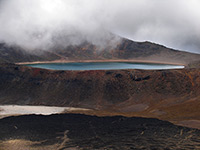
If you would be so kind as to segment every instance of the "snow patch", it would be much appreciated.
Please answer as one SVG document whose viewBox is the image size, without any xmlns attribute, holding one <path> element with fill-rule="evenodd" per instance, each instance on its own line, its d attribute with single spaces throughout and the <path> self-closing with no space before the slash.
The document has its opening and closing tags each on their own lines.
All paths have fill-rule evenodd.
<svg viewBox="0 0 200 150">
<path fill-rule="evenodd" d="M 28 106 L 12 105 L 0 105 L 0 115 L 4 116 L 7 115 L 5 116 L 16 115 L 21 115 L 34 114 L 49 115 L 54 114 L 61 113 L 65 111 L 69 111 L 84 110 L 89 110 L 87 109 L 80 108 L 68 107 L 61 107 L 45 106 Z"/>
</svg>

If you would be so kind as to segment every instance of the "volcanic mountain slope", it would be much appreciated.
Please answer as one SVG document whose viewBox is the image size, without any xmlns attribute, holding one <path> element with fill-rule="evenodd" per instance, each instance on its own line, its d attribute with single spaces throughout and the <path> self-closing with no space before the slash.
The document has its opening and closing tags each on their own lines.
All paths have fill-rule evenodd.
<svg viewBox="0 0 200 150">
<path fill-rule="evenodd" d="M 121 42 L 116 45 L 116 47 L 107 47 L 103 49 L 99 50 L 98 49 L 98 48 L 93 45 L 87 43 L 87 42 L 82 44 L 78 46 L 70 46 L 66 49 L 62 50 L 56 50 L 56 53 L 66 57 L 66 59 L 78 60 L 80 59 L 84 60 L 109 59 L 120 59 L 133 60 L 131 59 L 138 60 L 145 60 L 167 62 L 187 64 L 194 61 L 199 60 L 200 60 L 200 55 L 183 52 L 171 49 L 168 48 L 160 45 L 148 42 L 136 42 L 126 39 L 122 39 Z"/>
<path fill-rule="evenodd" d="M 187 65 L 189 69 L 190 68 L 200 68 L 200 61 L 194 61 L 192 62 Z"/>
<path fill-rule="evenodd" d="M 98 71 L 53 71 L 22 66 L 12 65 L 1 65 L 0 70 L 0 96 L 0 104 L 40 105 L 65 106 L 81 107 L 94 109 L 90 112 L 86 112 L 89 114 L 102 115 L 114 115 L 118 114 L 128 116 L 141 116 L 158 118 L 171 121 L 182 121 L 195 120 L 200 121 L 200 100 L 200 69 L 168 70 L 147 71 L 143 70 L 118 70 L 106 71 L 102 70 Z"/>
<path fill-rule="evenodd" d="M 200 149 L 200 131 L 196 129 L 193 129 L 176 126 L 168 122 L 155 119 L 135 118 L 128 118 L 119 116 L 111 117 L 100 117 L 72 114 L 59 114 L 61 115 L 42 116 L 36 115 L 12 117 L 5 118 L 0 120 L 0 149 L 6 150 L 10 149 L 14 150 L 25 149 L 38 150 L 43 149 L 76 150 L 113 150 L 148 149 L 146 150 L 160 149 L 164 149 L 168 150 L 173 149 Z"/>
<path fill-rule="evenodd" d="M 29 52 L 17 46 L 9 46 L 5 44 L 0 44 L 0 63 L 3 62 L 12 63 L 24 61 L 31 61 L 29 62 L 35 61 L 52 60 L 58 59 L 61 58 L 57 56 L 50 53 L 43 51 L 45 52 L 37 52 L 37 54 L 33 52 Z"/>
<path fill-rule="evenodd" d="M 63 60 L 103 60 L 107 59 L 111 60 L 115 59 L 138 60 L 145 60 L 158 61 L 176 63 L 187 64 L 196 61 L 200 60 L 200 55 L 183 52 L 170 49 L 160 45 L 148 42 L 136 42 L 126 39 L 122 39 L 119 43 L 111 47 L 108 46 L 104 48 L 101 48 L 86 42 L 76 46 L 69 46 L 66 48 L 59 47 L 55 47 L 51 50 L 45 51 L 32 51 L 31 53 L 20 48 L 16 46 L 8 46 L 5 44 L 0 44 L 0 61 L 5 60 L 9 62 L 25 62 L 40 61 Z"/>
</svg>

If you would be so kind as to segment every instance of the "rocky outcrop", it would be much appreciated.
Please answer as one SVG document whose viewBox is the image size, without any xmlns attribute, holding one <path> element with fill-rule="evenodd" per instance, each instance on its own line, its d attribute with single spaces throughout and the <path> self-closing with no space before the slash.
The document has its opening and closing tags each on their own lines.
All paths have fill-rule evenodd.
<svg viewBox="0 0 200 150">
<path fill-rule="evenodd" d="M 12 65 L 2 65 L 0 68 L 0 95 L 1 93 L 0 104 L 22 104 L 43 105 L 66 106 L 74 106 L 92 108 L 105 108 L 116 105 L 119 105 L 124 102 L 135 104 L 144 102 L 148 104 L 157 103 L 165 99 L 169 99 L 169 104 L 171 99 L 173 99 L 173 103 L 178 103 L 178 101 L 185 101 L 199 95 L 200 91 L 200 69 L 168 70 L 147 71 L 141 70 L 114 70 L 106 71 L 102 70 L 96 71 L 53 71 L 35 68 Z"/>
</svg>

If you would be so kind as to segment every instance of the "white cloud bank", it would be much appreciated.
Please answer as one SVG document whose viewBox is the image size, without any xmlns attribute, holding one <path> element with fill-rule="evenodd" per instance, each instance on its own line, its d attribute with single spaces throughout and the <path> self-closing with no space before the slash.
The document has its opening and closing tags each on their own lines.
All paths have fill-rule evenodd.
<svg viewBox="0 0 200 150">
<path fill-rule="evenodd" d="M 50 48 L 56 44 L 62 46 L 66 46 L 70 44 L 79 44 L 86 40 L 97 45 L 105 45 L 109 41 L 115 42 L 118 40 L 111 33 L 117 34 L 137 41 L 150 41 L 165 45 L 177 49 L 181 49 L 200 53 L 200 1 L 198 0 L 0 0 L 0 41 L 12 44 L 16 44 L 22 46 L 27 49 L 46 49 Z"/>
</svg>

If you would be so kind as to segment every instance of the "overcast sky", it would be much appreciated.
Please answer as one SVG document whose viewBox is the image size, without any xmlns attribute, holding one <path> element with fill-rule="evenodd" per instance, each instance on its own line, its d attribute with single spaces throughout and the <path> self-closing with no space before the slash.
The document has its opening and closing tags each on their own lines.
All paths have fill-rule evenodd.
<svg viewBox="0 0 200 150">
<path fill-rule="evenodd" d="M 118 41 L 118 37 L 113 37 L 112 33 L 137 41 L 150 41 L 164 45 L 176 49 L 180 49 L 192 52 L 200 53 L 200 0 L 0 0 L 0 42 L 5 42 L 11 44 L 16 44 L 28 49 L 32 50 L 36 48 L 48 49 L 55 44 L 65 46 L 72 44 L 79 44 L 86 40 L 97 45 L 104 45 L 109 43 L 114 45 Z"/>
</svg>

